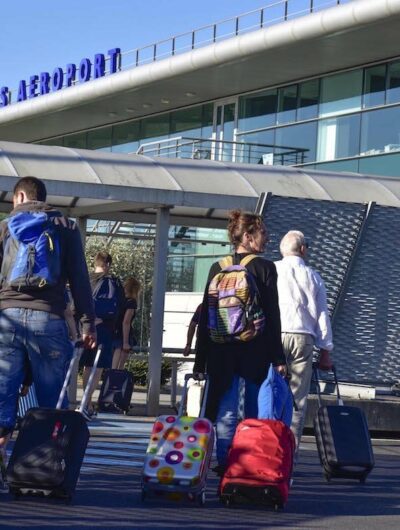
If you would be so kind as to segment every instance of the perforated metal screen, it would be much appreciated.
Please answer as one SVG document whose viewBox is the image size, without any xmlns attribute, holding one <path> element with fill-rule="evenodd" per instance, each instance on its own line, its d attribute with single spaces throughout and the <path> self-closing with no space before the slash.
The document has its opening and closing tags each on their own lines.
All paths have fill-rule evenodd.
<svg viewBox="0 0 400 530">
<path fill-rule="evenodd" d="M 374 205 L 368 210 L 367 205 L 270 196 L 267 201 L 262 213 L 269 232 L 270 240 L 265 256 L 275 261 L 280 258 L 279 243 L 284 234 L 291 229 L 301 230 L 309 241 L 308 263 L 320 273 L 326 284 L 330 312 L 333 317 L 334 349 L 333 356 L 342 380 L 354 382 L 389 383 L 400 379 L 400 254 L 398 241 L 400 236 L 400 209 Z"/>
</svg>

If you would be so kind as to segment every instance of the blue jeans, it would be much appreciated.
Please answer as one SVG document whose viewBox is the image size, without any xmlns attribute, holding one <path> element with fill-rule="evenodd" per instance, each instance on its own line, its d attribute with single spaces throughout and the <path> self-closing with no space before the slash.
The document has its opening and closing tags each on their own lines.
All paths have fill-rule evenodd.
<svg viewBox="0 0 400 530">
<path fill-rule="evenodd" d="M 68 336 L 67 326 L 64 319 L 47 312 L 21 308 L 10 308 L 0 311 L 0 436 L 12 430 L 15 424 L 18 393 L 25 374 L 25 362 L 28 357 L 31 364 L 33 379 L 38 400 L 39 406 L 55 408 L 73 352 L 73 348 Z M 66 397 L 63 405 L 65 409 L 69 405 Z"/>
<path fill-rule="evenodd" d="M 216 454 L 219 465 L 225 466 L 228 452 L 232 442 L 233 437 L 235 433 L 238 421 L 239 391 L 239 376 L 234 376 L 231 387 L 225 392 L 220 401 L 216 421 L 216 433 L 217 437 L 216 446 Z M 257 418 L 258 412 L 258 394 L 260 385 L 245 379 L 245 389 L 244 412 L 245 418 Z"/>
</svg>

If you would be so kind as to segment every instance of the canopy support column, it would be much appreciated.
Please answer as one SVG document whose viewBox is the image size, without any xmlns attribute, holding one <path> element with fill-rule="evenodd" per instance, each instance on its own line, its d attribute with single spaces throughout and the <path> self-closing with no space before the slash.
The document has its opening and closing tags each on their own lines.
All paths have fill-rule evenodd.
<svg viewBox="0 0 400 530">
<path fill-rule="evenodd" d="M 77 361 L 74 365 L 73 370 L 71 374 L 70 383 L 68 389 L 68 398 L 70 403 L 77 405 L 77 384 L 79 364 Z M 87 225 L 87 217 L 77 217 L 76 220 L 77 226 L 81 236 L 83 249 L 85 250 L 86 237 Z"/>
<path fill-rule="evenodd" d="M 84 250 L 85 248 L 86 241 L 87 223 L 87 217 L 78 217 L 77 216 L 76 221 L 81 237 Z"/>
<path fill-rule="evenodd" d="M 158 208 L 156 222 L 156 229 L 153 284 L 151 314 L 150 346 L 149 355 L 148 389 L 147 400 L 147 415 L 152 416 L 157 416 L 159 407 L 160 387 L 162 355 L 163 326 L 164 316 L 164 309 L 166 282 L 166 272 L 168 249 L 168 237 L 170 218 L 169 207 Z"/>
</svg>

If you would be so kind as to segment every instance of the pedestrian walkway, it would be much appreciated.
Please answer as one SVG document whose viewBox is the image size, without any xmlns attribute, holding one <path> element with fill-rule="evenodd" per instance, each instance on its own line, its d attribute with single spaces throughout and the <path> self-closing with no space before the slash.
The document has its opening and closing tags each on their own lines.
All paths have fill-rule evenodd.
<svg viewBox="0 0 400 530">
<path fill-rule="evenodd" d="M 107 414 L 99 414 L 95 420 L 89 424 L 91 435 L 88 448 L 83 463 L 82 472 L 87 472 L 92 470 L 94 466 L 114 466 L 127 468 L 132 467 L 142 467 L 152 427 L 152 423 L 148 421 L 139 421 L 130 417 Z M 108 437 L 105 439 L 101 439 L 104 435 Z"/>
<path fill-rule="evenodd" d="M 310 436 L 305 437 L 301 446 L 300 463 L 296 471 L 294 485 L 284 512 L 275 513 L 259 507 L 237 507 L 229 509 L 221 505 L 217 496 L 218 478 L 210 471 L 207 486 L 207 498 L 205 508 L 192 504 L 153 499 L 141 502 L 141 469 L 154 418 L 101 414 L 89 424 L 91 436 L 81 475 L 71 506 L 56 500 L 27 497 L 17 501 L 10 495 L 0 495 L 0 530 L 58 530 L 62 528 L 73 528 L 77 530 L 86 530 L 91 527 L 101 530 L 206 530 L 243 529 L 256 530 L 270 528 L 276 530 L 294 529 L 313 530 L 375 530 L 380 527 L 389 530 L 398 530 L 400 518 L 400 440 L 374 440 L 376 466 L 364 486 L 355 481 L 334 480 L 329 484 L 325 482 L 318 459 L 314 438 Z"/>
</svg>

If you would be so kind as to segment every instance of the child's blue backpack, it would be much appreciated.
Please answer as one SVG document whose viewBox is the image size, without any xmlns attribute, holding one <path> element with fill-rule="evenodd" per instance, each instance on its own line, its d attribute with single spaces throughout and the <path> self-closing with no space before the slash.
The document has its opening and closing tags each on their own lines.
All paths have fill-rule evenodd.
<svg viewBox="0 0 400 530">
<path fill-rule="evenodd" d="M 8 233 L 5 238 L 3 249 L 3 258 L 1 270 L 1 277 L 2 287 L 11 287 L 20 291 L 29 291 L 33 289 L 43 289 L 57 285 L 61 274 L 61 259 L 59 233 L 52 219 L 44 212 L 22 212 L 10 217 L 7 221 Z"/>
<path fill-rule="evenodd" d="M 294 402 L 292 393 L 287 380 L 283 376 L 279 374 L 271 364 L 268 373 L 267 377 L 261 385 L 258 396 L 258 419 L 270 419 L 283 421 L 290 428 L 292 420 Z"/>
</svg>

